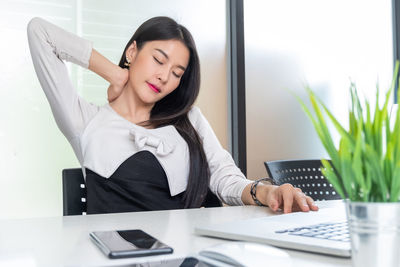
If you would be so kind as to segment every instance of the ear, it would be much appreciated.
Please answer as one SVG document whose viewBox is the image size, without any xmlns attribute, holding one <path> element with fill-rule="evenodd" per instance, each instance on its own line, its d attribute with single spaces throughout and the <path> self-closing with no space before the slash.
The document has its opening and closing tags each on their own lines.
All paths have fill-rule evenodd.
<svg viewBox="0 0 400 267">
<path fill-rule="evenodd" d="M 129 61 L 129 62 L 133 62 L 134 61 L 138 51 L 136 41 L 133 41 L 131 45 L 130 45 L 126 51 L 126 56 Z"/>
</svg>

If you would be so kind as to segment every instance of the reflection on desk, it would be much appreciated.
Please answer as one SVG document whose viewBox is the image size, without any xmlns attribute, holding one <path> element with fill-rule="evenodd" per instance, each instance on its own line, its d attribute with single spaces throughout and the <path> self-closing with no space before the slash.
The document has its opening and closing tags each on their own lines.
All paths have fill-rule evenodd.
<svg viewBox="0 0 400 267">
<path fill-rule="evenodd" d="M 195 226 L 203 224 L 214 224 L 230 221 L 276 215 L 266 207 L 248 206 L 229 207 L 160 211 L 128 213 L 42 218 L 11 220 L 0 221 L 0 265 L 3 266 L 6 262 L 13 263 L 24 263 L 23 266 L 118 266 L 135 263 L 142 263 L 154 260 L 184 258 L 188 256 L 196 256 L 199 251 L 210 246 L 231 241 L 194 235 Z M 107 258 L 93 243 L 89 237 L 89 232 L 96 231 L 119 230 L 122 229 L 141 229 L 174 248 L 174 253 L 170 255 L 163 255 L 148 257 L 112 260 Z M 320 267 L 337 266 L 351 266 L 351 260 L 296 251 L 286 250 L 291 257 L 294 266 L 316 266 Z M 319 207 L 334 205 L 335 201 L 318 202 Z"/>
</svg>

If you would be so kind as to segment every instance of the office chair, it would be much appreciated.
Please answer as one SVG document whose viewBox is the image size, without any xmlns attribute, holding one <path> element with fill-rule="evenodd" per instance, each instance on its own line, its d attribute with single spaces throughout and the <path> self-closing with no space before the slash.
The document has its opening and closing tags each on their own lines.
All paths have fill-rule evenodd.
<svg viewBox="0 0 400 267">
<path fill-rule="evenodd" d="M 202 207 L 207 207 L 205 208 L 214 207 L 222 207 L 222 203 L 221 202 L 215 194 L 210 190 L 208 190 L 206 197 L 202 204 Z"/>
<path fill-rule="evenodd" d="M 74 215 L 79 215 L 86 214 L 86 188 L 82 170 L 81 168 L 73 168 L 69 169 L 64 169 L 62 172 L 63 196 L 63 216 Z"/>
<path fill-rule="evenodd" d="M 340 195 L 335 191 L 330 183 L 326 179 L 321 172 L 322 164 L 320 160 L 281 160 L 275 161 L 264 162 L 266 168 L 268 173 L 269 177 L 273 179 L 277 185 L 288 183 L 294 186 L 299 188 L 307 195 L 311 197 L 315 200 L 330 200 L 341 199 Z"/>
<path fill-rule="evenodd" d="M 73 168 L 69 169 L 65 169 L 62 171 L 63 191 L 63 216 L 74 215 L 81 215 L 86 214 L 86 188 L 82 171 L 82 169 L 78 168 Z M 207 195 L 202 205 L 204 207 L 221 207 L 222 204 L 216 195 L 209 190 L 208 191 Z"/>
</svg>

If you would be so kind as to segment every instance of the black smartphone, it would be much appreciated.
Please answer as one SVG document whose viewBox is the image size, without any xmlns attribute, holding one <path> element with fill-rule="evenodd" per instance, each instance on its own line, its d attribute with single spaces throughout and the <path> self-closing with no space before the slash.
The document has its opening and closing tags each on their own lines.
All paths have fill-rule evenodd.
<svg viewBox="0 0 400 267">
<path fill-rule="evenodd" d="M 150 235 L 139 229 L 133 230 L 125 230 L 107 231 L 91 232 L 90 237 L 95 243 L 108 257 L 113 259 L 117 258 L 136 257 L 149 256 L 153 255 L 173 253 L 173 249 Z"/>
<path fill-rule="evenodd" d="M 143 263 L 132 263 L 117 265 L 112 265 L 115 267 L 212 267 L 216 265 L 211 265 L 207 263 L 205 263 L 201 261 L 196 258 L 192 257 L 188 256 L 190 257 L 180 258 L 172 258 L 164 259 L 156 261 L 151 261 Z"/>
</svg>

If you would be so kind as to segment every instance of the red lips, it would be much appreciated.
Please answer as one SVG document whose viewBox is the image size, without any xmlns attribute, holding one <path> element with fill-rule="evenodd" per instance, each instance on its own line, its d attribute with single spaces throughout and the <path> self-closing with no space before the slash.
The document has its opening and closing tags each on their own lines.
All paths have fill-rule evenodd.
<svg viewBox="0 0 400 267">
<path fill-rule="evenodd" d="M 158 87 L 152 84 L 147 82 L 148 85 L 150 89 L 157 93 L 160 93 L 161 91 Z"/>
</svg>

